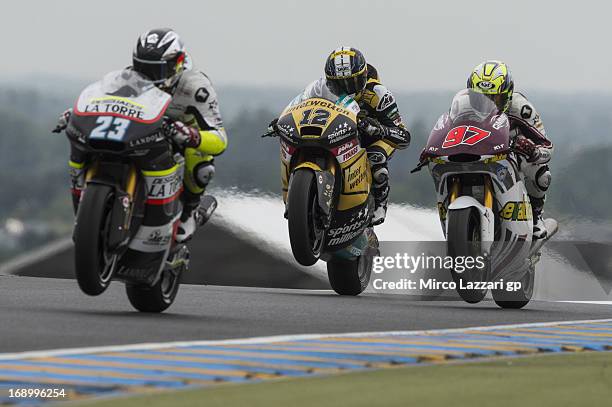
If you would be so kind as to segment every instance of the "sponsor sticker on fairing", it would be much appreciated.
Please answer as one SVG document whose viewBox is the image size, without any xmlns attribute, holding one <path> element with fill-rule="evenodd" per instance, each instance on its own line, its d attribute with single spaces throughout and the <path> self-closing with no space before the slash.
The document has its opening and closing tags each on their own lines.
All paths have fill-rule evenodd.
<svg viewBox="0 0 612 407">
<path fill-rule="evenodd" d="M 351 128 L 348 123 L 344 122 L 336 127 L 333 132 L 329 133 L 327 137 L 330 142 L 335 142 L 347 136 L 348 136 L 351 131 Z"/>
<path fill-rule="evenodd" d="M 333 152 L 339 162 L 342 163 L 347 161 L 354 157 L 361 150 L 359 145 L 354 139 L 334 149 Z"/>
<path fill-rule="evenodd" d="M 153 253 L 163 251 L 171 244 L 173 235 L 173 225 L 178 221 L 180 214 L 166 224 L 159 226 L 141 226 L 129 245 L 130 249 L 148 253 Z"/>
<path fill-rule="evenodd" d="M 177 198 L 183 186 L 183 178 L 181 173 L 178 170 L 170 174 L 162 176 L 153 176 L 147 175 L 145 177 L 147 184 L 147 191 L 148 195 L 147 204 L 156 205 L 165 204 Z"/>
<path fill-rule="evenodd" d="M 143 106 L 128 99 L 109 96 L 108 97 L 94 98 L 89 101 L 89 103 L 84 106 L 83 113 L 115 114 L 122 117 L 139 120 L 143 120 L 145 115 L 145 111 Z"/>
<path fill-rule="evenodd" d="M 281 159 L 286 162 L 290 161 L 291 158 L 295 150 L 295 148 L 282 141 L 280 143 L 280 149 Z"/>
</svg>

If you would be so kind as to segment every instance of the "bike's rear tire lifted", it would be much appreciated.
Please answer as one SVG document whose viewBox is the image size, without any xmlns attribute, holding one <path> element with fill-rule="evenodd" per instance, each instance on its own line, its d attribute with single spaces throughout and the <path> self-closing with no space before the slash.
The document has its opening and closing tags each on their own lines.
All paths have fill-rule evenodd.
<svg viewBox="0 0 612 407">
<path fill-rule="evenodd" d="M 480 214 L 476 208 L 470 207 L 462 209 L 454 210 L 448 214 L 449 218 L 448 222 L 447 241 L 448 255 L 454 258 L 465 256 L 477 257 L 482 255 L 481 251 Z M 460 289 L 462 281 L 464 286 L 470 282 L 488 281 L 488 270 L 489 266 L 487 263 L 484 270 L 479 270 L 475 267 L 467 269 L 460 274 L 452 268 L 451 273 L 452 277 L 457 286 L 456 290 L 462 299 L 469 303 L 477 303 L 483 300 L 488 290 L 486 289 L 480 290 Z"/>
<path fill-rule="evenodd" d="M 370 279 L 373 257 L 369 255 L 364 254 L 354 259 L 350 260 L 334 258 L 330 259 L 327 263 L 327 269 L 329 282 L 335 292 L 341 295 L 356 296 L 363 292 L 367 287 Z"/>
<path fill-rule="evenodd" d="M 96 296 L 104 292 L 109 285 L 114 272 L 117 256 L 108 251 L 107 244 L 114 193 L 112 187 L 100 184 L 89 184 L 86 189 L 82 200 L 79 205 L 74 233 L 75 253 L 75 272 L 77 281 L 81 290 L 87 295 Z"/>
<path fill-rule="evenodd" d="M 126 292 L 129 300 L 133 307 L 141 312 L 156 313 L 164 312 L 174 301 L 177 295 L 180 285 L 180 279 L 185 267 L 182 266 L 177 269 L 164 269 L 158 282 L 150 287 L 142 285 L 130 284 L 126 284 Z"/>
<path fill-rule="evenodd" d="M 288 223 L 290 242 L 293 254 L 298 263 L 304 266 L 310 266 L 316 263 L 320 256 L 323 243 L 324 231 L 317 222 L 318 201 L 316 180 L 314 172 L 309 169 L 299 169 L 292 174 L 288 197 Z"/>
</svg>

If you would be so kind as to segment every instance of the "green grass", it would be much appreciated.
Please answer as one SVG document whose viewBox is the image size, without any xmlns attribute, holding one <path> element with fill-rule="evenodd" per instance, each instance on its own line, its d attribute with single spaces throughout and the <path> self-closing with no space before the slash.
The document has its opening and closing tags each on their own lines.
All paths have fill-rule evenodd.
<svg viewBox="0 0 612 407">
<path fill-rule="evenodd" d="M 521 407 L 528 406 L 612 406 L 612 352 L 590 352 L 582 353 L 505 359 L 487 362 L 405 367 L 330 376 L 323 376 L 301 379 L 289 379 L 241 385 L 230 384 L 204 389 L 170 392 L 126 398 L 117 398 L 83 403 L 84 406 L 107 407 L 139 406 L 146 407 L 169 406 L 177 407 L 196 406 L 259 406 L 263 407 L 280 406 L 286 407 L 317 406 L 368 406 L 442 406 L 446 407 L 469 406 Z"/>
</svg>

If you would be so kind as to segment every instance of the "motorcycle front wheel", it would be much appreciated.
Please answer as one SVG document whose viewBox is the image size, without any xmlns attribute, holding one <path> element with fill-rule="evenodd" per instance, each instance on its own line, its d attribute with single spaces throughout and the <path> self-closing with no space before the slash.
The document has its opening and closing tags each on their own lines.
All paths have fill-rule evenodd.
<svg viewBox="0 0 612 407">
<path fill-rule="evenodd" d="M 469 257 L 475 258 L 482 255 L 481 248 L 480 214 L 476 208 L 469 207 L 467 208 L 449 211 L 448 229 L 447 232 L 447 254 L 455 259 Z M 458 268 L 451 269 L 451 274 L 454 281 L 457 286 L 456 290 L 462 299 L 469 303 L 477 303 L 483 300 L 488 290 L 486 289 L 466 289 L 460 287 L 468 287 L 470 283 L 483 282 L 488 281 L 488 271 L 489 265 L 487 264 L 481 269 L 475 266 L 459 270 Z"/>
<path fill-rule="evenodd" d="M 320 210 L 318 206 L 317 186 L 314 172 L 309 169 L 299 169 L 292 174 L 288 197 L 288 222 L 290 242 L 293 255 L 299 264 L 306 266 L 310 266 L 316 263 L 320 256 L 324 238 L 325 230 L 321 227 L 318 215 Z"/>
<path fill-rule="evenodd" d="M 106 290 L 109 285 L 113 275 L 117 259 L 117 255 L 110 252 L 108 248 L 108 237 L 110 230 L 111 215 L 114 195 L 113 190 L 110 186 L 99 184 L 90 184 L 86 189 L 82 200 L 79 205 L 74 233 L 75 255 L 75 270 L 76 278 L 80 288 L 85 294 L 93 296 L 99 295 Z"/>
</svg>

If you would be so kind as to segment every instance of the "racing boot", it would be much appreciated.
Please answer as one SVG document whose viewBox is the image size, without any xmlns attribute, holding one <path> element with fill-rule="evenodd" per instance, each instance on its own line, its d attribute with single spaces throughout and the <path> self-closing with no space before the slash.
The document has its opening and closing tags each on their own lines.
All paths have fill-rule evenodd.
<svg viewBox="0 0 612 407">
<path fill-rule="evenodd" d="M 388 172 L 386 167 L 382 167 L 374 171 L 373 178 L 372 193 L 374 198 L 375 208 L 371 222 L 371 226 L 381 225 L 385 220 L 387 211 L 388 199 L 390 188 L 388 184 Z"/>
<path fill-rule="evenodd" d="M 548 236 L 548 232 L 542 216 L 543 212 L 543 208 L 545 200 L 545 198 L 537 198 L 530 196 L 530 200 L 532 208 L 533 220 L 533 239 L 536 240 L 540 239 L 544 239 Z"/>
<path fill-rule="evenodd" d="M 202 196 L 185 191 L 184 194 L 184 203 L 183 212 L 181 216 L 175 240 L 181 244 L 190 240 L 198 227 L 203 226 L 211 217 L 217 206 L 217 201 L 213 196 L 209 195 Z"/>
<path fill-rule="evenodd" d="M 375 226 L 384 223 L 386 217 L 387 209 L 387 199 L 381 202 L 377 202 L 375 198 L 375 208 L 371 222 L 371 226 Z"/>
<path fill-rule="evenodd" d="M 181 216 L 181 222 L 177 230 L 176 241 L 180 243 L 188 241 L 193 235 L 197 227 L 202 225 L 208 221 L 217 206 L 217 202 L 215 198 L 209 195 L 202 195 L 215 173 L 215 169 L 213 160 L 201 162 L 194 167 L 193 174 L 194 180 L 198 187 L 201 188 L 201 192 L 197 193 L 191 192 L 189 188 L 185 188 L 181 197 L 183 202 L 183 212 Z"/>
</svg>

